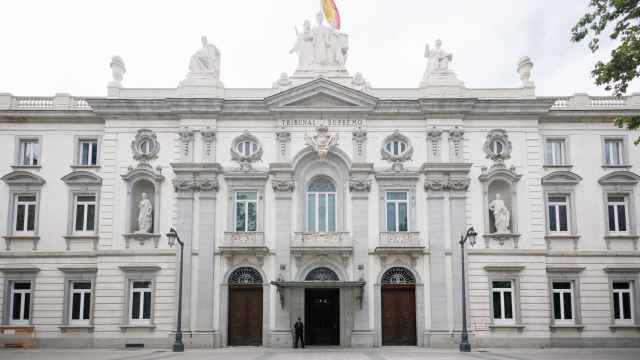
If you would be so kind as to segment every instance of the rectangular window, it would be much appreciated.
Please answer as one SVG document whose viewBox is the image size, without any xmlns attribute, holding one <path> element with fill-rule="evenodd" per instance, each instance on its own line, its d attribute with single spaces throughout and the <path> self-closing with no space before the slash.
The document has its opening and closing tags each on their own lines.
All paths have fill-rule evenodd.
<svg viewBox="0 0 640 360">
<path fill-rule="evenodd" d="M 78 146 L 79 150 L 78 159 L 78 165 L 87 166 L 97 166 L 98 150 L 98 141 L 94 139 L 80 139 Z"/>
<path fill-rule="evenodd" d="M 633 312 L 634 312 L 633 286 L 632 282 L 628 281 L 612 282 L 612 289 L 614 320 L 616 324 L 633 324 L 634 318 Z"/>
<path fill-rule="evenodd" d="M 75 197 L 76 204 L 75 208 L 74 225 L 75 232 L 82 233 L 90 232 L 91 233 L 95 232 L 96 204 L 96 195 L 79 195 Z"/>
<path fill-rule="evenodd" d="M 607 199 L 608 203 L 607 205 L 608 225 L 609 232 L 626 233 L 628 232 L 628 227 L 629 223 L 627 207 L 627 197 L 624 195 L 608 195 Z"/>
<path fill-rule="evenodd" d="M 549 231 L 553 233 L 560 232 L 569 232 L 568 196 L 564 195 L 550 195 L 548 198 L 548 221 Z"/>
<path fill-rule="evenodd" d="M 573 323 L 574 319 L 574 303 L 573 282 L 553 282 L 552 286 L 553 288 L 553 316 L 556 324 L 569 323 Z"/>
<path fill-rule="evenodd" d="M 36 166 L 40 165 L 40 148 L 38 139 L 20 139 L 19 144 L 18 165 L 23 166 Z"/>
<path fill-rule="evenodd" d="M 77 282 L 72 282 L 70 288 L 70 307 L 69 312 L 70 316 L 69 321 L 70 324 L 88 324 L 91 318 L 92 294 L 92 283 L 89 281 L 79 281 Z"/>
<path fill-rule="evenodd" d="M 565 144 L 564 140 L 560 139 L 548 139 L 545 143 L 544 151 L 545 161 L 545 165 L 565 165 Z"/>
<path fill-rule="evenodd" d="M 512 324 L 515 322 L 514 317 L 515 310 L 514 306 L 513 289 L 513 281 L 492 281 L 492 293 L 493 315 L 494 324 Z"/>
<path fill-rule="evenodd" d="M 408 192 L 386 192 L 386 212 L 387 232 L 408 232 Z"/>
<path fill-rule="evenodd" d="M 11 296 L 9 313 L 10 311 L 10 324 L 14 324 L 18 325 L 23 324 L 28 324 L 30 319 L 31 307 L 31 301 L 32 289 L 31 282 L 27 281 L 15 281 L 10 284 Z"/>
<path fill-rule="evenodd" d="M 252 192 L 248 191 L 246 192 L 236 192 L 235 201 L 235 231 L 240 232 L 252 232 L 257 231 L 257 192 Z"/>
<path fill-rule="evenodd" d="M 604 143 L 604 149 L 605 165 L 623 165 L 624 163 L 623 152 L 623 148 L 624 142 L 620 139 L 607 139 Z"/>
<path fill-rule="evenodd" d="M 28 194 L 16 195 L 14 225 L 15 233 L 23 235 L 33 235 L 35 231 L 36 208 L 37 202 L 36 195 Z"/>
<path fill-rule="evenodd" d="M 129 312 L 129 319 L 132 323 L 141 322 L 149 322 L 151 318 L 151 298 L 152 294 L 151 285 L 151 281 L 131 281 L 130 289 Z"/>
<path fill-rule="evenodd" d="M 312 232 L 336 232 L 336 194 L 333 192 L 309 192 L 307 195 L 307 231 Z"/>
</svg>

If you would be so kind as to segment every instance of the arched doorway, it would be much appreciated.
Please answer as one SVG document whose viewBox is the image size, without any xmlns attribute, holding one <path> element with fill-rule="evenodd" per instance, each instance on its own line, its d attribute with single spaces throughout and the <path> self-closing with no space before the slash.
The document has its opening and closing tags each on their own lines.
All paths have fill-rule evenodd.
<svg viewBox="0 0 640 360">
<path fill-rule="evenodd" d="M 263 308 L 263 290 L 262 292 L 263 281 L 262 277 L 256 269 L 249 267 L 240 267 L 232 272 L 229 277 L 228 336 L 228 346 L 262 346 Z"/>
<path fill-rule="evenodd" d="M 310 345 L 333 346 L 339 345 L 340 331 L 340 290 L 336 288 L 327 288 L 321 286 L 319 287 L 310 287 L 305 290 L 305 315 L 306 321 L 305 342 Z M 320 283 L 330 281 L 339 281 L 337 274 L 331 269 L 324 267 L 318 267 L 308 273 L 304 281 Z"/>
<path fill-rule="evenodd" d="M 417 337 L 416 334 L 416 314 L 415 277 L 408 269 L 401 267 L 392 267 L 385 272 L 382 278 L 382 304 L 381 308 L 382 316 L 382 346 L 415 346 Z"/>
</svg>

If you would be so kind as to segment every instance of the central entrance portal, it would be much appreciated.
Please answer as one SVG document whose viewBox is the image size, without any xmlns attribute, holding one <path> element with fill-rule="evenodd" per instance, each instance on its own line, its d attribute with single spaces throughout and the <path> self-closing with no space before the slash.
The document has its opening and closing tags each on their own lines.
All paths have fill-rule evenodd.
<svg viewBox="0 0 640 360">
<path fill-rule="evenodd" d="M 305 319 L 306 317 L 305 336 L 306 344 L 310 345 L 329 346 L 338 346 L 340 330 L 339 321 L 340 306 L 339 305 L 339 289 L 305 289 Z"/>
</svg>

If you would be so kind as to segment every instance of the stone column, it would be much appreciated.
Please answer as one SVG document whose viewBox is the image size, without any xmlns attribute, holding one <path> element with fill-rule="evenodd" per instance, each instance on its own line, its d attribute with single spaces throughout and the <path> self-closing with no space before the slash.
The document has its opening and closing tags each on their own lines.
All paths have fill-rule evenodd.
<svg viewBox="0 0 640 360">
<path fill-rule="evenodd" d="M 293 211 L 293 193 L 295 189 L 295 184 L 292 176 L 293 172 L 288 163 L 270 163 L 271 184 L 275 194 L 275 204 L 274 208 L 276 217 L 275 232 L 275 255 L 274 266 L 276 273 L 276 278 L 283 280 L 292 280 L 290 248 L 290 240 L 293 233 L 292 225 Z M 275 347 L 291 347 L 293 339 L 292 336 L 292 329 L 295 318 L 291 317 L 290 311 L 292 311 L 292 299 L 300 293 L 294 290 L 288 291 L 281 289 L 281 291 L 285 291 L 284 304 L 284 309 L 279 298 L 275 303 L 275 323 L 269 334 L 270 338 L 268 343 Z"/>
<path fill-rule="evenodd" d="M 182 326 L 184 331 L 191 331 L 191 293 L 192 255 L 193 249 L 193 228 L 194 187 L 192 175 L 183 173 L 176 172 L 177 177 L 173 181 L 175 190 L 177 194 L 177 220 L 176 229 L 181 239 L 184 243 L 183 274 L 182 283 L 183 287 L 182 296 Z M 176 263 L 176 276 L 179 276 L 180 257 L 180 252 L 178 249 Z"/>
<path fill-rule="evenodd" d="M 213 322 L 214 316 L 213 317 L 214 306 L 218 306 L 214 301 L 214 265 L 215 237 L 215 214 L 218 186 L 216 181 L 211 181 L 211 183 L 206 183 L 207 180 L 216 178 L 200 178 L 196 180 L 200 186 L 199 206 L 199 234 L 198 265 L 197 302 L 196 333 L 203 338 L 198 340 L 198 343 L 210 347 L 214 346 L 213 336 L 214 330 Z"/>
<path fill-rule="evenodd" d="M 371 181 L 368 176 L 372 171 L 372 165 L 365 163 L 354 163 L 352 167 L 351 176 L 349 187 L 351 194 L 352 219 L 353 255 L 353 280 L 360 281 L 373 278 L 365 275 L 369 272 L 369 220 L 367 215 L 369 211 L 369 194 L 371 187 Z M 345 302 L 353 307 L 354 326 L 350 339 L 352 347 L 374 347 L 375 334 L 372 328 L 372 320 L 369 316 L 369 296 L 374 290 L 374 283 L 366 283 L 363 294 L 358 294 L 355 302 Z M 360 292 L 360 288 L 347 293 Z"/>
<path fill-rule="evenodd" d="M 440 164 L 426 164 L 422 167 L 425 174 L 425 189 L 427 193 L 428 219 L 430 246 L 430 279 L 431 309 L 430 341 L 432 347 L 447 346 L 454 346 L 459 338 L 453 338 L 448 334 L 451 330 L 459 332 L 461 328 L 461 309 L 460 261 L 461 255 L 458 241 L 460 237 L 464 233 L 466 225 L 465 208 L 466 194 L 469 184 L 468 174 L 471 164 L 461 163 L 442 163 Z"/>
<path fill-rule="evenodd" d="M 186 345 L 197 347 L 202 346 L 210 347 L 214 346 L 213 325 L 214 248 L 215 250 L 214 236 L 216 193 L 218 189 L 217 175 L 221 170 L 220 165 L 213 163 L 187 163 L 172 163 L 171 165 L 176 176 L 173 182 L 177 197 L 177 222 L 176 227 L 181 239 L 184 243 L 182 321 L 183 331 L 191 334 L 183 339 Z M 195 194 L 199 194 L 199 223 L 197 229 L 194 219 L 195 204 L 194 200 Z M 192 279 L 195 275 L 197 279 L 196 289 L 192 288 Z M 193 239 L 197 234 L 198 246 L 194 247 Z M 195 302 L 195 308 L 191 307 Z"/>
</svg>

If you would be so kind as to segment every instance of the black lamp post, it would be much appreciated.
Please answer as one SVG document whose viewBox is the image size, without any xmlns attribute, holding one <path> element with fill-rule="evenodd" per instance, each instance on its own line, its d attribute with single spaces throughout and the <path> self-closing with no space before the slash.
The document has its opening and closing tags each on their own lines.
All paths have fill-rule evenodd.
<svg viewBox="0 0 640 360">
<path fill-rule="evenodd" d="M 176 245 L 176 240 L 180 246 L 180 265 L 179 280 L 178 300 L 177 319 L 175 341 L 173 345 L 173 352 L 184 352 L 184 345 L 182 341 L 181 319 L 182 313 L 182 290 L 183 268 L 183 261 L 184 243 L 180 239 L 175 229 L 171 228 L 169 232 L 166 234 L 170 248 Z"/>
<path fill-rule="evenodd" d="M 465 272 L 464 246 L 468 239 L 471 246 L 475 246 L 477 233 L 472 226 L 466 232 L 461 238 L 459 243 L 461 247 L 461 266 L 462 270 L 461 274 L 462 286 L 462 326 L 461 339 L 459 348 L 460 352 L 471 352 L 471 346 L 469 342 L 469 338 L 467 330 L 466 300 Z"/>
</svg>

